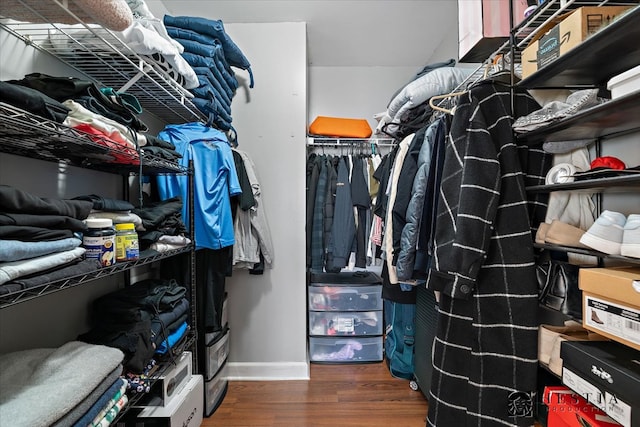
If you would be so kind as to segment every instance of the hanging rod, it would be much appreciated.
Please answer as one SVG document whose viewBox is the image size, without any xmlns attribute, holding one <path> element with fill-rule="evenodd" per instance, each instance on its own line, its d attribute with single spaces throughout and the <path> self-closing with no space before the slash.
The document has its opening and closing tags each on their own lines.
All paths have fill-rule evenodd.
<svg viewBox="0 0 640 427">
<path fill-rule="evenodd" d="M 380 147 L 392 147 L 397 145 L 396 140 L 392 138 L 342 138 L 320 137 L 308 137 L 307 142 L 307 146 L 326 146 L 341 147 L 374 144 Z"/>
</svg>

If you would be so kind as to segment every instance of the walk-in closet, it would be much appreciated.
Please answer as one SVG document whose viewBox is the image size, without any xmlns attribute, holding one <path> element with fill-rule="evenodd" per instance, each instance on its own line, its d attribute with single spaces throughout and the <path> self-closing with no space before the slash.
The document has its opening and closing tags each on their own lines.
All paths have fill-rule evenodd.
<svg viewBox="0 0 640 427">
<path fill-rule="evenodd" d="M 640 426 L 640 2 L 636 0 L 344 0 L 340 1 L 222 0 L 3 0 L 0 4 L 0 426 L 232 427 L 395 426 L 403 427 L 502 426 Z"/>
</svg>

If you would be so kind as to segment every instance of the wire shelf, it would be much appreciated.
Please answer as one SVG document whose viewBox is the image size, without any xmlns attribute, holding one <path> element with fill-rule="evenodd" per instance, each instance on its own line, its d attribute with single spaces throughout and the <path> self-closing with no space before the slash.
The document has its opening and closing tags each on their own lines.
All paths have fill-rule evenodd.
<svg viewBox="0 0 640 427">
<path fill-rule="evenodd" d="M 87 273 L 70 277 L 31 288 L 8 293 L 0 296 L 0 309 L 62 290 L 66 289 L 132 269 L 133 268 L 148 264 L 178 255 L 182 253 L 187 253 L 192 250 L 192 245 L 189 245 L 184 248 L 172 250 L 167 252 L 146 256 L 134 261 L 122 262 Z"/>
<path fill-rule="evenodd" d="M 336 137 L 314 136 L 309 136 L 307 139 L 307 145 L 310 146 L 361 146 L 359 145 L 365 146 L 371 144 L 382 146 L 396 146 L 396 139 L 392 138 L 382 138 L 378 137 L 364 138 L 350 138 Z"/>
<path fill-rule="evenodd" d="M 536 8 L 535 11 L 514 29 L 514 33 L 517 43 L 517 49 L 524 49 L 541 31 L 545 30 L 548 23 L 564 14 L 581 7 L 590 6 L 622 6 L 637 5 L 637 0 L 618 0 L 614 1 L 604 0 L 547 0 Z"/>
<path fill-rule="evenodd" d="M 126 147 L 119 148 L 111 141 L 96 135 L 90 135 L 80 131 L 46 119 L 4 103 L 0 103 L 0 151 L 17 155 L 55 162 L 62 162 L 79 167 L 97 169 L 109 172 L 125 174 L 141 172 L 141 168 L 146 174 L 179 173 L 186 173 L 187 169 L 175 163 L 144 152 L 138 153 L 134 149 Z"/>
<path fill-rule="evenodd" d="M 512 31 L 515 43 L 512 51 L 510 39 L 506 41 L 491 54 L 462 82 L 454 89 L 452 93 L 465 90 L 476 83 L 484 79 L 488 74 L 492 74 L 500 70 L 511 70 L 511 62 L 514 62 L 513 71 L 516 76 L 521 75 L 521 52 L 539 33 L 545 29 L 548 23 L 568 12 L 584 6 L 625 6 L 637 4 L 637 0 L 620 0 L 616 1 L 602 0 L 547 0 L 536 8 L 532 14 L 519 24 Z M 446 98 L 436 105 L 443 108 L 453 100 Z M 514 60 L 510 60 L 512 55 Z"/>
<path fill-rule="evenodd" d="M 180 123 L 206 120 L 205 116 L 198 110 L 190 100 L 192 95 L 175 81 L 150 58 L 137 54 L 111 31 L 98 25 L 80 23 L 73 25 L 58 24 L 49 22 L 49 17 L 67 13 L 73 19 L 73 14 L 65 8 L 60 1 L 55 0 L 46 5 L 39 5 L 42 14 L 30 8 L 26 2 L 18 0 L 23 9 L 22 14 L 30 13 L 39 23 L 30 23 L 4 19 L 0 19 L 0 27 L 37 49 L 52 55 L 84 74 L 99 85 L 109 87 L 132 94 L 139 100 L 145 111 L 154 115 L 166 123 Z"/>
</svg>

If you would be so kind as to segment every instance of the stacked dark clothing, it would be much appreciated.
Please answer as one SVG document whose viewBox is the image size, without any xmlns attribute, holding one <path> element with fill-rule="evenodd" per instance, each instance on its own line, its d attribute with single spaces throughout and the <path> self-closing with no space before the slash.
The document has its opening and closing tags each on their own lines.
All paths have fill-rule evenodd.
<svg viewBox="0 0 640 427">
<path fill-rule="evenodd" d="M 60 102 L 52 98 L 37 90 L 8 82 L 0 81 L 0 101 L 44 118 L 60 123 L 64 122 L 70 110 Z"/>
<path fill-rule="evenodd" d="M 181 157 L 172 144 L 145 133 L 149 128 L 137 117 L 144 111 L 136 97 L 125 92 L 120 92 L 108 87 L 99 87 L 93 82 L 72 77 L 59 77 L 38 73 L 26 74 L 23 79 L 0 82 L 0 101 L 53 121 L 73 127 L 89 136 L 97 144 L 82 146 L 83 150 L 90 150 L 85 156 L 110 153 L 116 163 L 130 163 L 137 164 L 138 149 L 149 158 L 158 158 L 174 162 Z M 124 139 L 105 132 L 99 125 L 92 123 L 77 123 L 85 120 L 78 116 L 69 105 L 69 101 L 73 101 L 101 119 L 107 119 L 122 125 L 120 132 Z M 69 122 L 73 117 L 77 120 Z"/>
<path fill-rule="evenodd" d="M 132 212 L 139 216 L 142 220 L 144 231 L 139 231 L 138 234 L 141 255 L 156 253 L 158 249 L 153 249 L 164 236 L 187 236 L 188 232 L 182 218 L 182 209 L 183 205 L 181 197 L 176 197 L 156 202 L 145 203 L 143 207 L 133 209 Z M 189 242 L 187 238 L 183 238 L 185 244 Z"/>
<path fill-rule="evenodd" d="M 172 162 L 176 162 L 183 156 L 175 150 L 175 145 L 172 143 L 161 139 L 151 134 L 146 133 L 142 135 L 146 141 L 145 145 L 141 147 L 141 151 L 145 154 L 148 154 L 168 160 Z"/>
<path fill-rule="evenodd" d="M 81 241 L 75 234 L 84 231 L 86 227 L 82 220 L 86 219 L 93 205 L 90 201 L 49 198 L 42 198 L 6 185 L 0 185 L 0 284 L 0 294 L 9 294 L 42 285 L 57 280 L 96 270 L 101 266 L 96 260 L 81 260 L 85 250 L 80 247 Z"/>
<path fill-rule="evenodd" d="M 187 297 L 187 289 L 173 280 L 147 279 L 101 297 L 94 302 L 92 311 L 93 321 L 92 329 L 78 338 L 89 343 L 106 345 L 118 348 L 125 353 L 125 369 L 135 373 L 141 373 L 160 348 L 164 348 L 163 354 L 171 347 L 170 342 L 179 342 L 179 340 L 169 340 L 170 335 L 182 330 L 182 338 L 188 330 L 187 325 L 190 321 L 189 316 L 189 301 Z"/>
<path fill-rule="evenodd" d="M 30 73 L 20 80 L 12 80 L 7 83 L 23 86 L 34 89 L 59 102 L 72 99 L 91 111 L 113 120 L 138 132 L 148 130 L 148 127 L 136 116 L 143 112 L 138 101 L 135 97 L 129 94 L 117 92 L 111 88 L 100 88 L 93 82 L 72 77 L 59 77 L 38 73 Z"/>
</svg>

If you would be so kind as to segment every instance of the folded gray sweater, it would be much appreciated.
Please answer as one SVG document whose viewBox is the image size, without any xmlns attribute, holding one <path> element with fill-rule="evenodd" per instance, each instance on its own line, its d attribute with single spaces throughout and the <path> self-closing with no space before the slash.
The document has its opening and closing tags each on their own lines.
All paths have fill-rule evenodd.
<svg viewBox="0 0 640 427">
<path fill-rule="evenodd" d="M 0 355 L 0 423 L 18 427 L 23 426 L 27 427 L 50 426 L 81 402 L 123 361 L 124 355 L 119 349 L 100 345 L 87 344 L 79 341 L 71 341 L 58 348 L 42 348 L 26 350 Z"/>
</svg>

